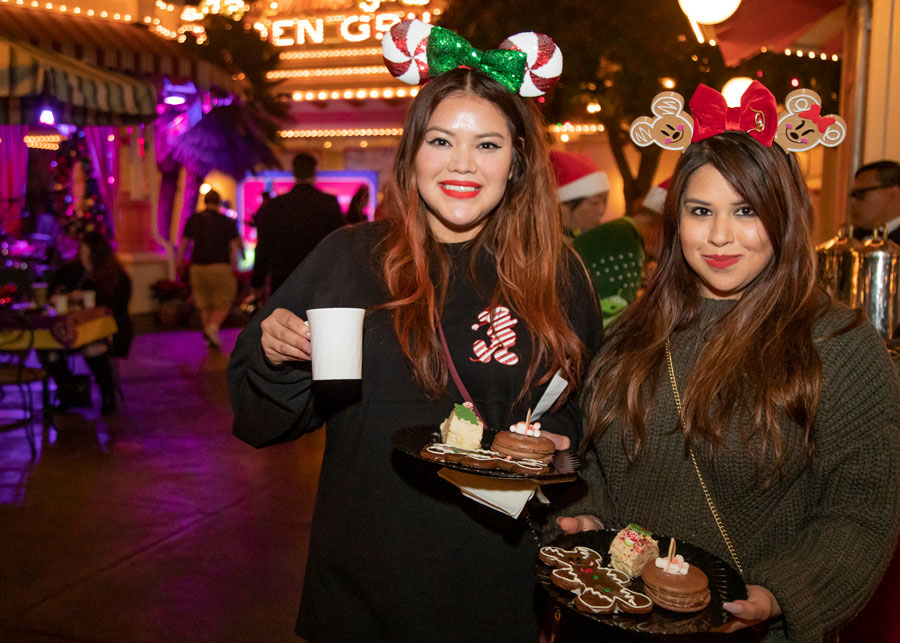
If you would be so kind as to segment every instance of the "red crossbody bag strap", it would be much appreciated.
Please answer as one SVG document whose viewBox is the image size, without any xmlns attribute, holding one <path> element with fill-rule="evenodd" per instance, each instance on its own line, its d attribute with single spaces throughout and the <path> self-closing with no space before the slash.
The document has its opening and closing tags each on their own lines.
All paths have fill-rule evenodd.
<svg viewBox="0 0 900 643">
<path fill-rule="evenodd" d="M 465 401 L 470 403 L 474 412 L 482 423 L 486 423 L 461 379 L 456 369 L 445 337 L 440 318 L 435 309 L 435 321 L 438 334 L 444 353 L 451 376 L 459 391 L 462 395 Z"/>
</svg>

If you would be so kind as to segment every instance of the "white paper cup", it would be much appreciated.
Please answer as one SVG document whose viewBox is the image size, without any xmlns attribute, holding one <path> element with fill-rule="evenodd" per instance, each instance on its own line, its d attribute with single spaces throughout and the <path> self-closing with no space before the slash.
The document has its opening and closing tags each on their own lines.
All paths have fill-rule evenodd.
<svg viewBox="0 0 900 643">
<path fill-rule="evenodd" d="M 313 380 L 360 380 L 362 373 L 362 334 L 365 309 L 359 308 L 322 308 L 306 310 L 311 334 L 312 372 Z"/>
<path fill-rule="evenodd" d="M 86 290 L 82 292 L 82 302 L 83 308 L 88 309 L 96 307 L 96 292 L 91 290 Z"/>
<path fill-rule="evenodd" d="M 68 312 L 68 294 L 58 294 L 53 297 L 53 307 L 57 313 L 63 314 Z"/>
</svg>

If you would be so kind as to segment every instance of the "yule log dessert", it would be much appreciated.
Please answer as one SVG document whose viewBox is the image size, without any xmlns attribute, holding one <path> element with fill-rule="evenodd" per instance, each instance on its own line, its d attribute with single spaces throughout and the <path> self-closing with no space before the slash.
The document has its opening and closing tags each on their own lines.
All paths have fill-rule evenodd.
<svg viewBox="0 0 900 643">
<path fill-rule="evenodd" d="M 696 612 L 706 607 L 710 601 L 710 595 L 707 577 L 703 571 L 685 561 L 680 554 L 673 557 L 656 558 L 653 564 L 646 565 L 643 570 L 644 589 L 656 605 L 677 612 Z"/>
<path fill-rule="evenodd" d="M 618 532 L 611 544 L 609 550 L 611 557 L 610 566 L 624 572 L 633 578 L 640 576 L 644 567 L 659 556 L 658 542 L 653 538 L 653 533 L 637 524 L 633 523 Z"/>
</svg>

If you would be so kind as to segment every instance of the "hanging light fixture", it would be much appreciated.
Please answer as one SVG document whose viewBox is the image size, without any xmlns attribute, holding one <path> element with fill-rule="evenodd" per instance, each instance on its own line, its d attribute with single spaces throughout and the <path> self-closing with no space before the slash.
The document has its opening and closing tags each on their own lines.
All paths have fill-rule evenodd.
<svg viewBox="0 0 900 643">
<path fill-rule="evenodd" d="M 718 24 L 728 19 L 737 9 L 740 4 L 741 0 L 679 0 L 679 4 L 682 10 L 690 20 L 700 24 Z"/>
<path fill-rule="evenodd" d="M 55 117 L 54 113 L 51 109 L 47 108 L 43 108 L 40 113 L 39 118 L 40 123 L 52 126 L 55 125 Z"/>
<path fill-rule="evenodd" d="M 721 92 L 726 101 L 726 104 L 730 107 L 736 107 L 740 106 L 740 101 L 743 94 L 753 81 L 750 77 L 734 77 L 725 83 Z"/>
</svg>

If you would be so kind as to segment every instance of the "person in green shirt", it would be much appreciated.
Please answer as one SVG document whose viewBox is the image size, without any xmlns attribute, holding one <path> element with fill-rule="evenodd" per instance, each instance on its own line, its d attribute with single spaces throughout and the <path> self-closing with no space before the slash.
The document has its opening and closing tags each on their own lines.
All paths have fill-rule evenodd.
<svg viewBox="0 0 900 643">
<path fill-rule="evenodd" d="M 607 205 L 610 185 L 606 174 L 600 170 L 589 156 L 553 150 L 550 154 L 557 180 L 557 194 L 562 204 L 567 235 L 572 239 L 572 245 L 581 257 L 589 273 L 600 304 L 604 327 L 617 317 L 636 297 L 640 288 L 644 257 L 643 243 L 638 229 L 630 218 L 624 217 L 603 222 Z"/>
</svg>

